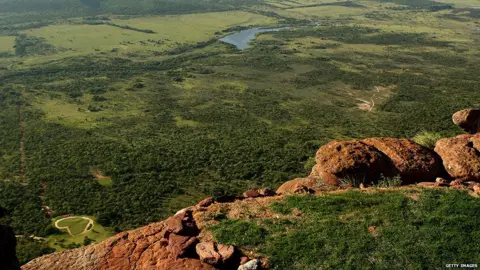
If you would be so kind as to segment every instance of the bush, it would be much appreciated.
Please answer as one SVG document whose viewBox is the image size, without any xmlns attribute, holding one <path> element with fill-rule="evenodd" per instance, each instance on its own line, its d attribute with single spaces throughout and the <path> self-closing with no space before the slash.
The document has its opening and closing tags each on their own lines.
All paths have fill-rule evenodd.
<svg viewBox="0 0 480 270">
<path fill-rule="evenodd" d="M 402 181 L 400 175 L 399 175 L 392 177 L 386 177 L 382 175 L 376 186 L 377 187 L 382 188 L 397 187 L 401 186 Z"/>
<path fill-rule="evenodd" d="M 365 176 L 349 175 L 346 176 L 340 179 L 340 185 L 343 186 L 347 186 L 351 185 L 353 187 L 357 188 L 361 185 L 359 184 L 366 184 L 366 180 Z"/>
<path fill-rule="evenodd" d="M 105 97 L 97 95 L 93 96 L 92 100 L 98 102 L 106 101 L 107 99 Z"/>
<path fill-rule="evenodd" d="M 437 141 L 443 137 L 438 133 L 434 132 L 422 131 L 413 138 L 413 142 L 414 141 L 419 144 L 430 149 L 432 149 L 434 148 Z"/>
</svg>

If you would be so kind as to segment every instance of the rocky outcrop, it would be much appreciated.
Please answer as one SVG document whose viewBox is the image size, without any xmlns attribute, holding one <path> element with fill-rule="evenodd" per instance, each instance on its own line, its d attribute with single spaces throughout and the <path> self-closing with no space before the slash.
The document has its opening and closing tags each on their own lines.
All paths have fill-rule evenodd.
<svg viewBox="0 0 480 270">
<path fill-rule="evenodd" d="M 480 132 L 480 109 L 475 109 L 469 108 L 471 109 L 467 109 L 456 112 L 452 117 L 454 124 L 458 126 L 468 133 L 473 134 Z"/>
<path fill-rule="evenodd" d="M 171 218 L 164 222 L 155 223 L 139 229 L 121 233 L 98 244 L 86 246 L 81 248 L 48 255 L 33 260 L 21 268 L 25 270 L 31 270 L 98 269 L 113 270 L 136 269 L 152 269 L 161 270 L 182 269 L 186 270 L 215 269 L 214 267 L 199 260 L 195 252 L 195 247 L 198 241 L 195 235 L 187 235 L 195 232 L 193 219 L 190 212 L 185 213 Z"/>
<path fill-rule="evenodd" d="M 366 144 L 360 141 L 334 141 L 321 147 L 316 154 L 316 160 L 317 166 L 315 167 L 317 171 L 317 175 L 327 184 L 337 186 L 341 184 L 342 179 L 352 178 L 361 179 L 365 181 L 375 181 L 379 179 L 382 174 L 387 175 L 391 173 L 392 167 L 385 155 L 373 147 Z"/>
<path fill-rule="evenodd" d="M 400 175 L 403 184 L 410 184 L 422 181 L 434 181 L 436 177 L 442 174 L 442 164 L 437 154 L 430 150 L 408 139 L 384 138 L 372 138 L 358 141 L 334 141 L 320 148 L 316 156 L 317 163 L 311 175 L 318 175 L 325 183 L 338 186 L 342 181 L 354 179 L 358 182 L 367 183 L 377 182 L 381 176 L 390 177 Z"/>
<path fill-rule="evenodd" d="M 480 134 L 479 135 L 461 136 L 450 138 L 441 139 L 436 143 L 435 150 L 441 158 L 444 166 L 451 178 L 455 179 L 459 179 L 463 181 L 476 181 L 480 180 L 480 150 L 479 146 Z"/>
<path fill-rule="evenodd" d="M 430 182 L 428 181 L 433 181 L 442 174 L 443 170 L 441 161 L 437 154 L 429 149 L 407 139 L 381 138 L 372 138 L 361 141 L 366 144 L 375 148 L 387 156 L 393 167 L 388 174 L 390 175 L 399 175 L 404 185 L 412 184 L 421 181 Z"/>
<path fill-rule="evenodd" d="M 15 270 L 20 269 L 20 265 L 18 260 L 16 256 L 16 238 L 14 233 L 11 227 L 3 225 L 0 225 L 0 270 Z"/>
</svg>

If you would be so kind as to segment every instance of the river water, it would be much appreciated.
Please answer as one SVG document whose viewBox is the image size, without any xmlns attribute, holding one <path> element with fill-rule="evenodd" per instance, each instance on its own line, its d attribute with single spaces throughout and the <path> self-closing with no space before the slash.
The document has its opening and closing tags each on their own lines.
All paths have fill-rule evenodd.
<svg viewBox="0 0 480 270">
<path fill-rule="evenodd" d="M 282 30 L 290 29 L 291 27 L 266 28 L 265 28 L 258 27 L 256 28 L 252 28 L 248 29 L 229 35 L 226 36 L 220 39 L 219 40 L 223 42 L 231 44 L 235 46 L 240 50 L 244 50 L 250 47 L 250 42 L 255 39 L 257 34 L 267 32 L 276 32 Z"/>
</svg>

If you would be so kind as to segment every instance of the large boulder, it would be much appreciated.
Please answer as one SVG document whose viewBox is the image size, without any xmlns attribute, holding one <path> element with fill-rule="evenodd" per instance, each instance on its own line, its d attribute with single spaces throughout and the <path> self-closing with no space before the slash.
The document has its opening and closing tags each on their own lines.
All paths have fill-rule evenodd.
<svg viewBox="0 0 480 270">
<path fill-rule="evenodd" d="M 462 110 L 455 113 L 452 118 L 455 125 L 459 126 L 461 128 L 465 131 L 472 134 L 479 132 L 480 132 L 480 109 L 464 109 L 466 110 Z"/>
<path fill-rule="evenodd" d="M 318 184 L 318 179 L 313 177 L 308 177 L 310 178 L 298 178 L 288 181 L 284 183 L 277 189 L 276 193 L 281 195 L 282 194 L 291 194 L 310 193 L 316 189 Z"/>
<path fill-rule="evenodd" d="M 361 141 L 364 143 L 377 149 L 389 158 L 394 167 L 389 174 L 401 175 L 402 184 L 411 184 L 419 182 L 425 182 L 434 181 L 436 177 L 442 174 L 443 170 L 441 161 L 437 154 L 429 149 L 407 139 L 385 138 L 372 138 Z"/>
<path fill-rule="evenodd" d="M 354 178 L 361 182 L 376 182 L 382 174 L 387 176 L 393 174 L 392 170 L 393 166 L 385 155 L 372 146 L 360 141 L 333 141 L 323 146 L 317 151 L 316 158 L 317 165 L 313 168 L 317 171 L 311 174 L 317 175 L 327 184 L 337 186 L 341 184 L 342 179 L 349 179 Z"/>
<path fill-rule="evenodd" d="M 19 261 L 16 256 L 16 238 L 14 233 L 11 227 L 3 225 L 0 225 L 0 270 L 13 270 L 20 269 Z"/>
<path fill-rule="evenodd" d="M 435 152 L 441 157 L 444 166 L 451 178 L 458 179 L 462 181 L 476 181 L 480 180 L 480 135 L 476 135 L 474 136 L 464 136 L 452 138 L 447 138 L 437 141 L 435 148 Z"/>
</svg>

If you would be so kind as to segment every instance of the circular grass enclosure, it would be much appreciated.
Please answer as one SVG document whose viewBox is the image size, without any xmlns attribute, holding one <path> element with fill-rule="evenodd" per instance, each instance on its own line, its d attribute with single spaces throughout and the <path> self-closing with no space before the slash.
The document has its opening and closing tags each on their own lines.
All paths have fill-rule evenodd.
<svg viewBox="0 0 480 270">
<path fill-rule="evenodd" d="M 70 217 L 72 218 L 67 218 L 59 221 L 57 224 L 58 228 L 64 230 L 68 230 L 66 231 L 73 235 L 78 235 L 82 233 L 87 229 L 88 229 L 87 226 L 91 227 L 91 225 L 89 226 L 90 221 L 87 219 L 80 217 Z"/>
</svg>

